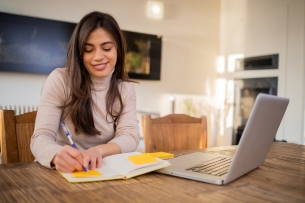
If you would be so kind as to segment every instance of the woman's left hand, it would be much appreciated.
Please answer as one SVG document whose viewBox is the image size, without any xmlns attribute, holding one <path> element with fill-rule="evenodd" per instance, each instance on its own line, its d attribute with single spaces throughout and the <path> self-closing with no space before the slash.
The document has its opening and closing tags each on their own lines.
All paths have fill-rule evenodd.
<svg viewBox="0 0 305 203">
<path fill-rule="evenodd" d="M 83 159 L 83 166 L 90 170 L 102 167 L 102 154 L 100 150 L 96 147 L 92 147 L 84 151 L 81 151 Z M 90 165 L 90 169 L 89 167 Z"/>
<path fill-rule="evenodd" d="M 102 144 L 88 149 L 83 151 L 81 151 L 83 160 L 83 166 L 91 170 L 93 169 L 102 167 L 102 158 L 108 156 L 121 153 L 121 148 L 115 143 L 108 143 L 106 144 Z M 89 167 L 90 165 L 90 169 Z"/>
</svg>

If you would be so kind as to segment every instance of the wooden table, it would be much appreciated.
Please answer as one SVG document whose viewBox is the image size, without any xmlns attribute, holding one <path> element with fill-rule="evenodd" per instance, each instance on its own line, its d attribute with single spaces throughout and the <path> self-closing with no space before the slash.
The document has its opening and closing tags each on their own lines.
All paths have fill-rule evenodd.
<svg viewBox="0 0 305 203">
<path fill-rule="evenodd" d="M 86 183 L 68 183 L 57 171 L 45 168 L 36 163 L 26 163 L 8 164 L 0 165 L 0 202 L 74 202 L 131 202 L 135 203 L 158 202 L 184 202 L 182 203 L 206 202 L 305 202 L 305 146 L 285 143 L 280 143 L 274 142 L 264 164 L 257 169 L 249 173 L 225 186 L 219 186 L 160 174 L 153 172 L 126 180 L 116 180 Z M 196 151 L 206 151 L 210 153 L 233 155 L 237 146 L 231 146 L 229 147 L 222 147 L 212 148 Z M 186 154 L 193 151 L 176 151 L 176 155 Z"/>
</svg>

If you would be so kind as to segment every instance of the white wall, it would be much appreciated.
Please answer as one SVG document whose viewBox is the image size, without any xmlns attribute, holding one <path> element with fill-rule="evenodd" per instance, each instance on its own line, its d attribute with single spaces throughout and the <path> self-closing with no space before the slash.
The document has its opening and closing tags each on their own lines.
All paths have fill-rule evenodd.
<svg viewBox="0 0 305 203">
<path fill-rule="evenodd" d="M 112 14 L 118 21 L 122 29 L 131 31 L 162 35 L 163 37 L 162 53 L 161 76 L 161 81 L 156 81 L 138 80 L 140 84 L 136 85 L 138 110 L 158 112 L 161 116 L 170 112 L 170 101 L 162 99 L 164 94 L 185 94 L 204 95 L 206 91 L 206 81 L 208 78 L 212 87 L 216 77 L 215 67 L 216 65 L 216 59 L 219 53 L 220 13 L 220 0 L 161 0 L 164 2 L 165 16 L 163 20 L 154 20 L 146 18 L 146 1 L 142 0 L 89 0 L 85 1 L 81 0 L 55 0 L 51 1 L 41 0 L 0 0 L 0 11 L 15 14 L 72 22 L 78 22 L 82 16 L 91 11 L 98 10 Z M 33 105 L 38 104 L 41 88 L 47 76 L 41 75 L 0 72 L 0 105 L 19 104 Z"/>
<path fill-rule="evenodd" d="M 290 98 L 290 102 L 283 121 L 276 138 L 280 140 L 286 140 L 293 143 L 301 143 L 305 144 L 304 133 L 304 95 L 305 91 L 304 86 L 304 55 L 304 44 L 305 34 L 304 30 L 305 24 L 305 4 L 303 0 L 222 0 L 221 35 L 221 48 L 220 53 L 227 58 L 229 55 L 242 53 L 246 57 L 256 56 L 279 53 L 279 70 L 248 71 L 233 73 L 226 72 L 218 75 L 221 77 L 231 80 L 241 78 L 272 77 L 278 77 L 278 95 Z M 228 135 L 231 132 L 229 128 Z"/>
<path fill-rule="evenodd" d="M 73 22 L 78 22 L 83 15 L 94 10 L 98 10 L 112 14 L 118 21 L 124 30 L 163 35 L 161 81 L 155 81 L 137 80 L 141 83 L 136 86 L 138 106 L 138 110 L 158 112 L 161 116 L 170 113 L 171 108 L 169 99 L 169 95 L 175 95 L 182 100 L 176 103 L 178 107 L 188 98 L 193 98 L 198 101 L 203 101 L 199 112 L 207 112 L 209 125 L 209 131 L 208 146 L 231 145 L 232 127 L 232 99 L 226 88 L 231 86 L 234 78 L 279 76 L 279 95 L 289 97 L 291 101 L 276 139 L 284 139 L 290 142 L 305 144 L 303 124 L 305 115 L 304 108 L 304 41 L 305 37 L 304 28 L 304 0 L 166 0 L 162 0 L 165 5 L 165 17 L 162 21 L 148 19 L 145 14 L 146 0 L 90 0 L 86 1 L 76 0 L 55 0 L 51 1 L 41 0 L 0 0 L 0 11 L 16 14 Z M 38 75 L 0 72 L 0 104 L 38 104 L 41 87 L 46 79 L 46 75 Z M 217 75 L 215 71 L 216 65 L 216 56 L 221 55 L 226 56 L 242 52 L 247 56 L 280 53 L 280 66 L 279 70 L 260 72 L 251 71 L 245 74 L 231 73 L 227 72 Z M 184 112 L 184 107 L 177 108 L 177 112 Z M 220 80 L 216 83 L 216 77 L 225 79 L 228 81 Z M 225 98 L 229 98 L 227 103 L 223 103 Z"/>
</svg>

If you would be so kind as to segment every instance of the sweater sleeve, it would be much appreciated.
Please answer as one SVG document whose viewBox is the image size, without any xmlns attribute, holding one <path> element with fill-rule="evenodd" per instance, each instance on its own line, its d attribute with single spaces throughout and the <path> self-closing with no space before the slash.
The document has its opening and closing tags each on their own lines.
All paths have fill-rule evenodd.
<svg viewBox="0 0 305 203">
<path fill-rule="evenodd" d="M 42 165 L 46 167 L 51 167 L 51 162 L 56 153 L 63 147 L 56 142 L 56 137 L 59 127 L 60 120 L 62 112 L 61 106 L 63 105 L 67 96 L 65 81 L 65 69 L 56 69 L 49 75 L 43 87 L 41 95 L 40 102 L 36 118 L 34 132 L 31 138 L 31 142 L 30 146 L 33 154 L 37 161 Z"/>
<path fill-rule="evenodd" d="M 139 131 L 138 122 L 136 114 L 136 95 L 135 88 L 133 84 L 128 82 L 122 82 L 121 85 L 121 95 L 123 103 L 123 111 L 117 124 L 117 126 L 114 139 L 110 141 L 119 145 L 121 149 L 122 153 L 131 152 L 136 150 L 138 146 L 139 142 Z"/>
</svg>

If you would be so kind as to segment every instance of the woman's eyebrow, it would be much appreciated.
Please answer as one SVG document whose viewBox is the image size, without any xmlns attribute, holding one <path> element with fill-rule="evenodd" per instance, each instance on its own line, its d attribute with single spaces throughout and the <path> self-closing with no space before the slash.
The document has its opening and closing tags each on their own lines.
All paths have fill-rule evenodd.
<svg viewBox="0 0 305 203">
<path fill-rule="evenodd" d="M 107 42 L 103 42 L 101 45 L 101 46 L 104 45 L 109 44 L 113 44 L 113 42 L 109 41 L 105 41 Z M 89 43 L 88 44 L 86 41 L 85 46 L 95 46 L 93 44 Z"/>
</svg>

